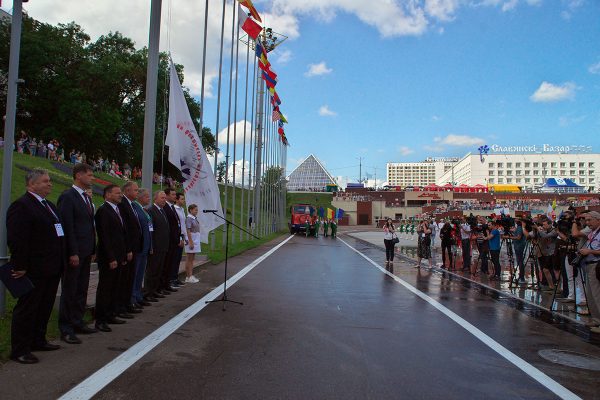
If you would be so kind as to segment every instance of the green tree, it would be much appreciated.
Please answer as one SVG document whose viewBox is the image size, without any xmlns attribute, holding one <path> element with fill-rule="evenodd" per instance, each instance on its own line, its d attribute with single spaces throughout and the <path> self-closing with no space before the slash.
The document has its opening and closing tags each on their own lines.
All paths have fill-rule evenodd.
<svg viewBox="0 0 600 400">
<path fill-rule="evenodd" d="M 217 164 L 217 175 L 216 180 L 219 182 L 223 183 L 226 175 L 227 169 L 227 165 L 226 161 L 222 161 Z"/>
</svg>

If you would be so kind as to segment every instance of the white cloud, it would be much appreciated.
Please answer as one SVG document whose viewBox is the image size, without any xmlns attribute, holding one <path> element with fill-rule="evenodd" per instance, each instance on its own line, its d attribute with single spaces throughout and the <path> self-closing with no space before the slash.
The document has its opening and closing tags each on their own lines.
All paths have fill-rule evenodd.
<svg viewBox="0 0 600 400">
<path fill-rule="evenodd" d="M 309 64 L 308 66 L 308 70 L 305 74 L 305 76 L 309 77 L 318 76 L 329 74 L 334 71 L 333 70 L 333 69 L 327 67 L 326 63 L 327 62 L 323 61 L 317 64 Z"/>
<path fill-rule="evenodd" d="M 434 138 L 434 142 L 438 143 L 440 145 L 458 146 L 465 147 L 477 145 L 481 145 L 486 142 L 481 138 L 465 135 L 450 134 L 445 137 L 438 137 Z"/>
<path fill-rule="evenodd" d="M 438 145 L 438 146 L 425 145 L 423 148 L 428 151 L 438 153 L 442 152 L 444 149 L 443 147 Z"/>
<path fill-rule="evenodd" d="M 437 115 L 433 115 L 431 118 L 433 122 L 434 121 L 436 122 L 441 120 L 441 117 Z"/>
<path fill-rule="evenodd" d="M 530 100 L 534 102 L 555 102 L 574 98 L 577 87 L 573 82 L 567 82 L 560 85 L 556 85 L 545 81 L 541 83 L 540 87 L 536 90 L 534 94 L 530 96 Z"/>
<path fill-rule="evenodd" d="M 459 0 L 425 0 L 424 8 L 427 14 L 441 21 L 450 21 L 454 19 L 454 15 L 459 6 Z"/>
<path fill-rule="evenodd" d="M 244 141 L 244 126 L 246 129 L 246 142 L 249 143 L 250 141 L 250 136 L 252 132 L 252 124 L 248 121 L 241 120 L 233 123 L 229 126 L 229 142 L 232 147 L 235 139 L 236 144 L 241 145 Z M 220 152 L 224 152 L 227 144 L 227 135 L 228 127 L 224 127 L 219 133 L 219 144 Z"/>
<path fill-rule="evenodd" d="M 503 12 L 509 11 L 514 9 L 517 5 L 518 4 L 518 0 L 508 0 L 503 4 L 501 8 Z"/>
<path fill-rule="evenodd" d="M 259 7 L 259 12 L 263 21 L 263 25 L 272 28 L 274 32 L 285 35 L 290 39 L 296 39 L 300 36 L 299 23 L 298 18 L 293 14 L 286 12 L 281 12 L 278 10 L 275 12 L 265 12 Z"/>
<path fill-rule="evenodd" d="M 320 116 L 326 116 L 324 117 L 333 116 L 337 116 L 337 113 L 331 110 L 330 110 L 328 105 L 324 105 L 320 107 L 318 112 Z"/>
<path fill-rule="evenodd" d="M 281 51 L 277 50 L 276 53 L 276 58 L 277 56 L 276 62 L 281 65 L 286 64 L 292 59 L 292 51 L 290 50 L 285 50 Z"/>
<path fill-rule="evenodd" d="M 562 127 L 567 127 L 581 122 L 585 120 L 587 116 L 586 115 L 583 115 L 579 116 L 563 116 L 559 117 L 559 125 Z"/>
<path fill-rule="evenodd" d="M 592 65 L 588 68 L 588 71 L 593 74 L 600 74 L 600 62 L 598 62 Z"/>
<path fill-rule="evenodd" d="M 414 153 L 414 150 L 413 150 L 406 146 L 402 146 L 398 148 L 398 152 L 403 156 L 406 156 L 410 154 Z"/>
</svg>

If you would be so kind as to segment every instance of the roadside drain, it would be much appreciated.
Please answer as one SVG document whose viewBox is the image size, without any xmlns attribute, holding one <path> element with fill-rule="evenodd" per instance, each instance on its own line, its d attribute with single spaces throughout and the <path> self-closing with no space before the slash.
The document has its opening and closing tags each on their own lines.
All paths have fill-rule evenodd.
<svg viewBox="0 0 600 400">
<path fill-rule="evenodd" d="M 538 354 L 543 358 L 551 362 L 569 367 L 589 370 L 596 371 L 600 371 L 600 358 L 592 355 L 563 350 L 553 349 L 546 349 L 538 351 Z"/>
</svg>

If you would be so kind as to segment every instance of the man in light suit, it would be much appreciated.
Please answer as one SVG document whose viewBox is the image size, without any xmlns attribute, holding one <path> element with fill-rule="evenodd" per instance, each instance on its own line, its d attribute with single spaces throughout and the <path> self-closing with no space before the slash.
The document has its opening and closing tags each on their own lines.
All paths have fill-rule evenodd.
<svg viewBox="0 0 600 400">
<path fill-rule="evenodd" d="M 83 318 L 86 308 L 91 263 L 95 253 L 96 240 L 94 222 L 94 210 L 91 200 L 86 192 L 91 187 L 93 178 L 93 168 L 86 164 L 77 164 L 73 169 L 73 186 L 61 194 L 58 200 L 59 213 L 65 234 L 67 246 L 68 265 L 64 272 L 62 279 L 59 319 L 59 327 L 62 340 L 70 344 L 80 344 L 81 340 L 77 337 L 75 333 L 88 334 L 98 331 L 84 325 Z"/>
<path fill-rule="evenodd" d="M 113 331 L 107 324 L 121 324 L 126 322 L 116 318 L 117 312 L 117 291 L 120 271 L 132 258 L 132 254 L 128 248 L 125 225 L 118 206 L 122 199 L 122 193 L 120 187 L 111 184 L 105 187 L 104 192 L 105 202 L 101 205 L 96 213 L 95 218 L 98 240 L 97 256 L 99 271 L 99 280 L 96 297 L 96 329 L 105 332 Z"/>
<path fill-rule="evenodd" d="M 133 288 L 131 302 L 134 306 L 140 309 L 152 305 L 143 296 L 142 289 L 142 285 L 150 253 L 152 248 L 152 233 L 151 228 L 153 231 L 152 220 L 145 208 L 150 207 L 150 192 L 146 189 L 139 189 L 137 200 L 132 203 L 133 207 L 137 212 L 138 219 L 140 223 L 142 235 L 142 244 L 139 252 L 134 254 L 135 266 L 135 271 Z"/>
<path fill-rule="evenodd" d="M 66 256 L 63 230 L 57 208 L 45 198 L 51 193 L 52 184 L 47 171 L 35 168 L 26 175 L 27 193 L 12 203 L 8 209 L 6 218 L 7 240 L 11 253 L 12 275 L 14 279 L 29 279 L 33 285 L 33 289 L 19 298 L 13 310 L 11 330 L 11 359 L 24 364 L 32 364 L 40 361 L 31 351 L 48 351 L 57 350 L 61 346 L 48 343 L 46 337 L 47 326 L 56 296 L 58 285 L 66 263 Z"/>
<path fill-rule="evenodd" d="M 154 196 L 154 203 L 149 207 L 148 212 L 151 218 L 152 230 L 152 243 L 151 252 L 149 256 L 145 279 L 145 298 L 150 302 L 156 302 L 158 298 L 163 298 L 166 296 L 160 291 L 161 279 L 164 271 L 167 253 L 169 249 L 169 239 L 170 229 L 169 222 L 165 213 L 164 209 L 166 205 L 166 195 L 164 191 L 157 191 Z"/>
</svg>

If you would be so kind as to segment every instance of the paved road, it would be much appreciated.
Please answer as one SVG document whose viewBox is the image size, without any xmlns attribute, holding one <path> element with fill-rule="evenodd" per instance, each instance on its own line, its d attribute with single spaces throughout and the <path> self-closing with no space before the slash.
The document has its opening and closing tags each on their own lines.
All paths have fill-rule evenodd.
<svg viewBox="0 0 600 400">
<path fill-rule="evenodd" d="M 217 305 L 208 306 L 101 391 L 96 398 L 160 399 L 166 398 L 241 399 L 298 399 L 503 398 L 557 398 L 554 394 L 440 312 L 346 246 L 340 239 L 294 237 L 232 287 L 229 293 L 231 299 L 243 301 L 244 306 L 228 305 L 226 313 Z M 556 348 L 600 356 L 598 347 L 462 285 L 426 271 L 416 271 L 410 264 L 396 264 L 394 273 L 465 319 L 510 351 L 548 375 L 548 381 L 554 380 L 583 397 L 595 398 L 600 373 L 562 366 L 545 361 L 536 352 L 541 349 Z M 343 240 L 380 264 L 384 259 L 383 251 L 343 235 Z"/>
</svg>

